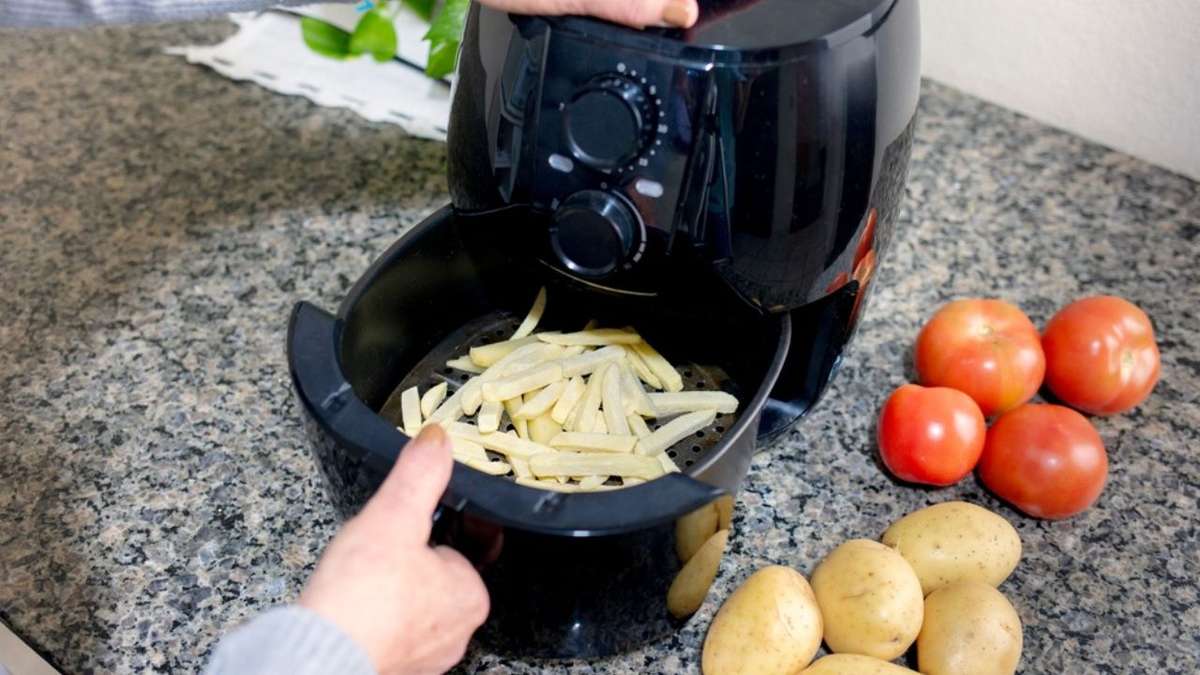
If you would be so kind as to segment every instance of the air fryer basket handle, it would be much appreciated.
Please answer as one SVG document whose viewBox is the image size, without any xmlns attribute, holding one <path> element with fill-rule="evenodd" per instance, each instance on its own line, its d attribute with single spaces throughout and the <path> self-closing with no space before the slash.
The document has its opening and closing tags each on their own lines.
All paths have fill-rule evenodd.
<svg viewBox="0 0 1200 675">
<path fill-rule="evenodd" d="M 287 345 L 289 368 L 297 393 L 310 414 L 338 443 L 351 448 L 367 463 L 385 475 L 409 438 L 370 409 L 354 392 L 342 371 L 337 356 L 339 326 L 335 317 L 307 302 L 300 302 L 295 306 L 290 319 Z"/>
</svg>

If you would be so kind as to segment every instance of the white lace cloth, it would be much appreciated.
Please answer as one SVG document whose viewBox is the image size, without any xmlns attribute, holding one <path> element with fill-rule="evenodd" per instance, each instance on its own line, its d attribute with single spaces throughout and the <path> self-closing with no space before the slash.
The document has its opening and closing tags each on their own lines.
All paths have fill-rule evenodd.
<svg viewBox="0 0 1200 675">
<path fill-rule="evenodd" d="M 181 55 L 190 63 L 206 66 L 231 79 L 249 81 L 282 94 L 304 96 L 320 106 L 349 108 L 370 121 L 395 123 L 414 136 L 444 141 L 450 105 L 450 86 L 426 77 L 422 71 L 398 61 L 378 63 L 369 56 L 340 61 L 315 54 L 304 45 L 297 16 L 280 12 L 230 14 L 239 31 L 219 45 L 168 47 L 167 53 Z M 429 26 L 411 13 L 403 12 L 396 20 L 398 43 L 397 55 L 423 69 L 429 45 L 420 39 Z M 317 5 L 291 11 L 315 16 L 351 31 L 359 15 L 353 5 Z"/>
</svg>

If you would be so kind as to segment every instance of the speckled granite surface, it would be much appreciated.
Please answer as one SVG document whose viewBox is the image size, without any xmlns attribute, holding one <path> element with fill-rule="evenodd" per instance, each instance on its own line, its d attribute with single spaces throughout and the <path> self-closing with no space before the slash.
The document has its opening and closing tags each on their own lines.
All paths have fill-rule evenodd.
<svg viewBox="0 0 1200 675">
<path fill-rule="evenodd" d="M 197 670 L 219 635 L 253 613 L 293 597 L 337 523 L 305 443 L 288 384 L 283 348 L 286 312 L 300 298 L 332 308 L 353 280 L 401 231 L 445 201 L 443 148 L 352 117 L 232 82 L 158 53 L 164 45 L 215 40 L 229 28 L 211 23 L 82 33 L 0 34 L 0 360 L 0 616 L 68 673 L 185 672 Z M 926 86 L 903 222 L 858 340 L 820 410 L 758 457 L 738 509 L 737 534 L 707 605 L 677 637 L 624 656 L 590 664 L 519 663 L 472 651 L 461 672 L 698 673 L 699 644 L 718 600 L 762 563 L 785 563 L 805 571 L 842 538 L 877 536 L 892 519 L 923 505 L 961 495 L 997 509 L 1019 527 L 1026 557 L 1004 589 L 1025 621 L 1024 673 L 1192 673 L 1200 671 L 1200 465 L 1195 460 L 1200 437 L 1200 188 L 1198 184 L 938 86 Z M 1132 414 L 1096 422 L 1111 454 L 1111 482 L 1096 508 L 1066 523 L 1033 522 L 994 502 L 972 480 L 938 493 L 897 487 L 882 475 L 871 456 L 873 415 L 889 388 L 905 380 L 906 352 L 923 318 L 947 298 L 985 294 L 1017 300 L 1039 323 L 1075 296 L 1104 291 L 1133 299 L 1154 317 L 1164 357 L 1163 378 L 1152 400 Z"/>
</svg>

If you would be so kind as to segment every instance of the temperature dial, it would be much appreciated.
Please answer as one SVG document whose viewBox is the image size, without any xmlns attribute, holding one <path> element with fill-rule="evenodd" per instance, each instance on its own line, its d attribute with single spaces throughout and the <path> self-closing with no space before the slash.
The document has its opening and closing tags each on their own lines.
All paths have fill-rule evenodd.
<svg viewBox="0 0 1200 675">
<path fill-rule="evenodd" d="M 655 110 L 651 99 L 639 84 L 623 75 L 611 74 L 597 78 L 576 92 L 565 109 L 564 135 L 571 152 L 581 163 L 598 170 L 614 170 L 625 166 L 637 158 L 650 141 L 655 120 Z"/>
<path fill-rule="evenodd" d="M 553 251 L 566 268 L 580 275 L 590 277 L 604 277 L 622 268 L 637 252 L 644 239 L 644 229 L 637 213 L 625 199 L 612 193 L 598 190 L 582 190 L 566 198 L 554 214 L 549 233 Z"/>
</svg>

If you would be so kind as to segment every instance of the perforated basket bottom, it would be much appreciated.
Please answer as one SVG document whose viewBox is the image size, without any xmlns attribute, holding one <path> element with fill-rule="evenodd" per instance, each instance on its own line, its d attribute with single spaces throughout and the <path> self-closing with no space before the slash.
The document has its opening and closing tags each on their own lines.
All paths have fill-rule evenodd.
<svg viewBox="0 0 1200 675">
<path fill-rule="evenodd" d="M 467 355 L 471 347 L 504 340 L 513 333 L 518 324 L 518 319 L 499 311 L 471 321 L 449 335 L 429 352 L 400 382 L 378 413 L 397 426 L 401 425 L 400 398 L 403 391 L 416 385 L 422 393 L 441 382 L 448 382 L 450 394 L 473 375 L 447 367 L 445 363 L 449 360 Z M 690 469 L 718 446 L 726 430 L 733 428 L 741 412 L 741 407 L 736 413 L 718 414 L 712 424 L 669 448 L 668 453 L 685 473 L 690 473 Z M 682 376 L 685 390 L 723 390 L 739 398 L 745 404 L 734 382 L 720 366 L 673 360 L 673 364 Z M 670 359 L 673 353 L 670 345 L 654 344 L 655 348 Z M 656 429 L 668 419 L 646 421 L 650 429 Z M 506 419 L 504 430 L 512 430 L 511 422 Z"/>
</svg>

